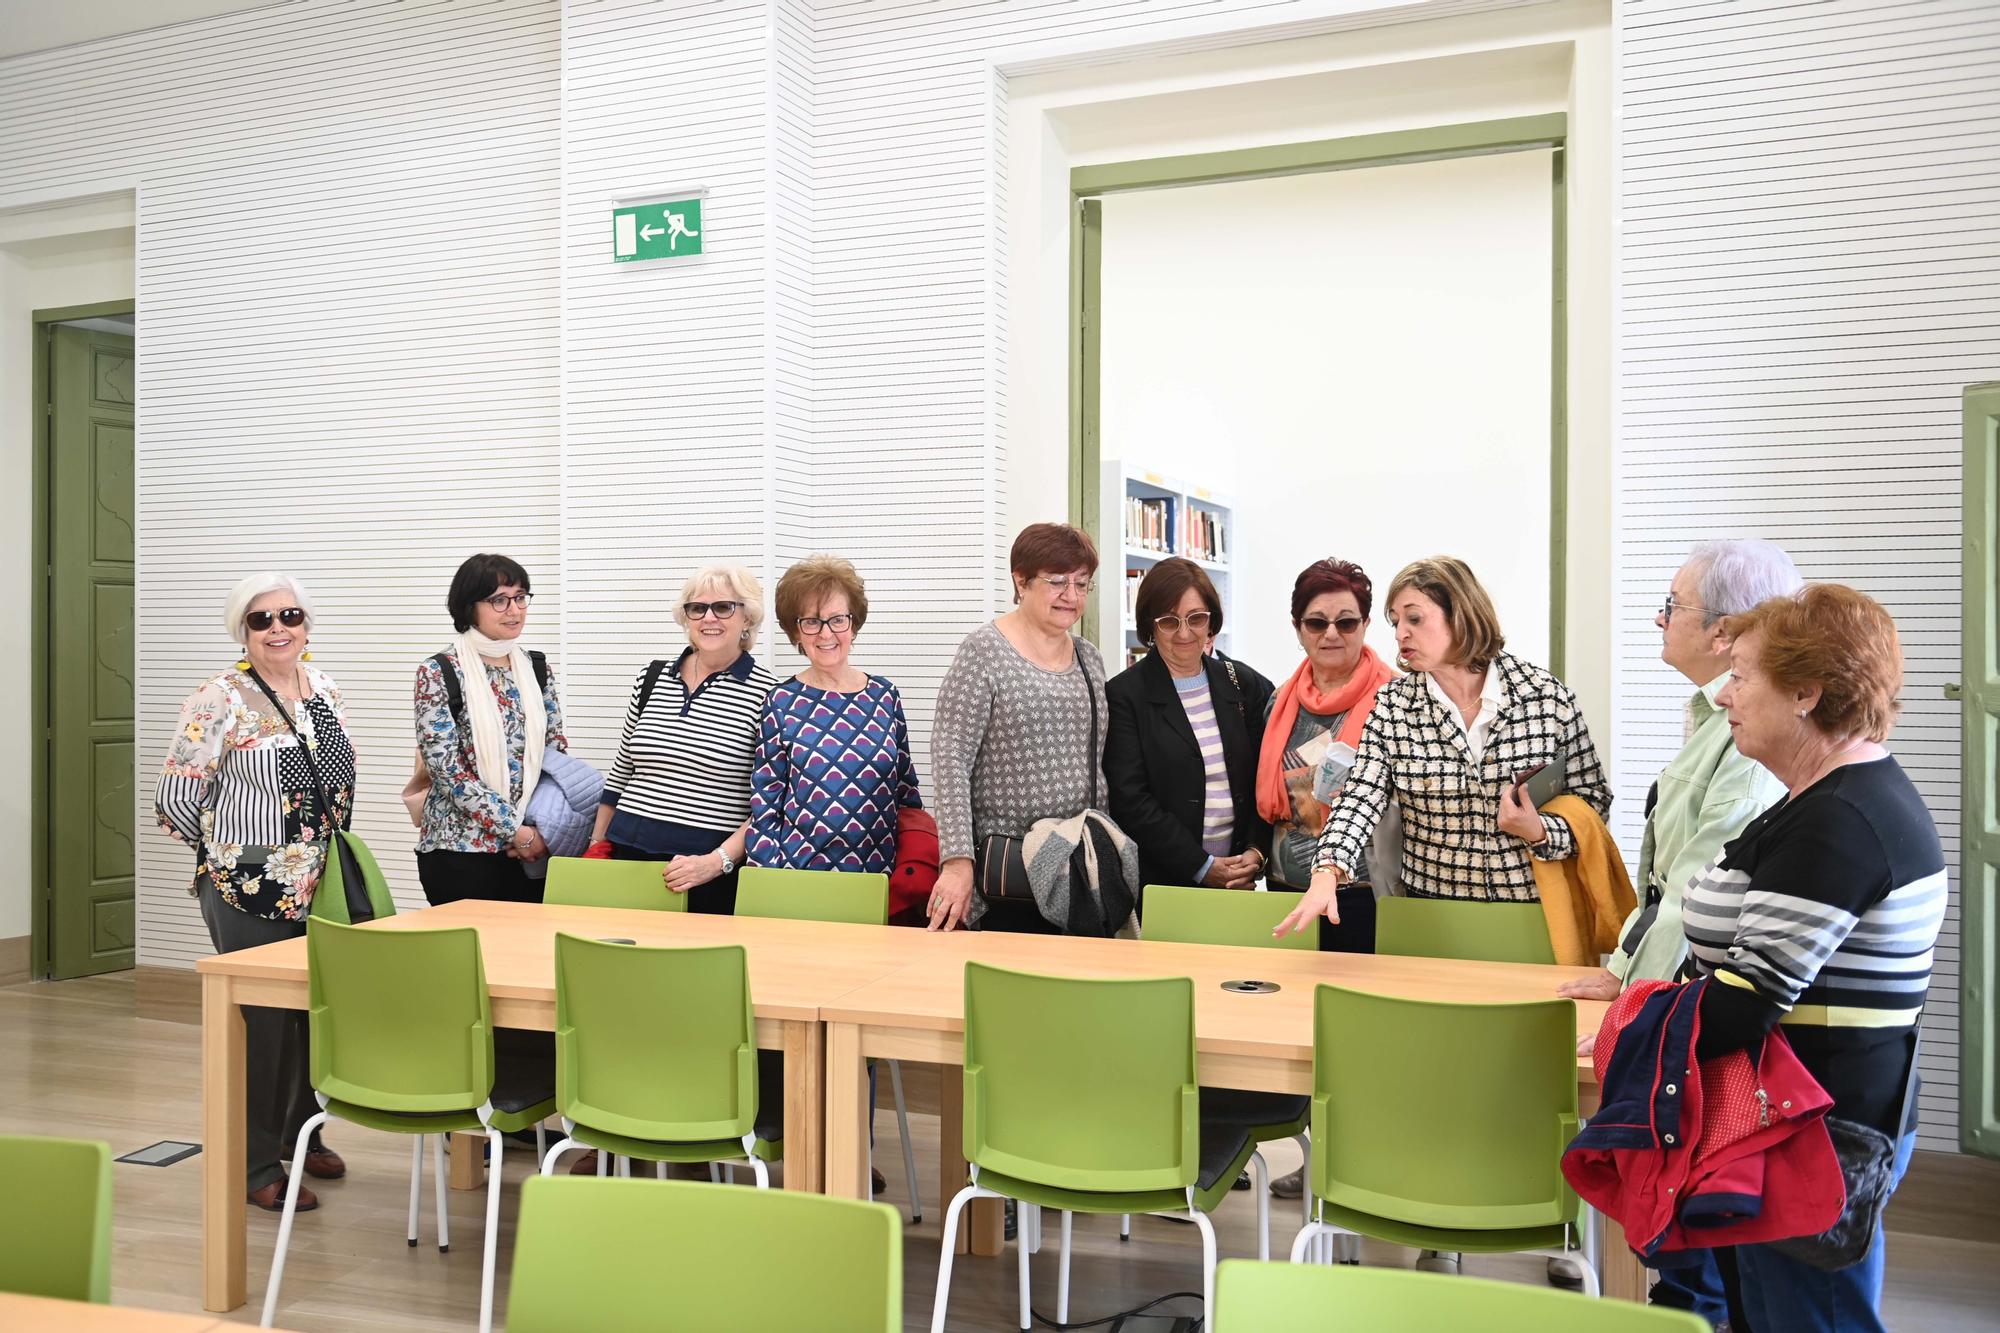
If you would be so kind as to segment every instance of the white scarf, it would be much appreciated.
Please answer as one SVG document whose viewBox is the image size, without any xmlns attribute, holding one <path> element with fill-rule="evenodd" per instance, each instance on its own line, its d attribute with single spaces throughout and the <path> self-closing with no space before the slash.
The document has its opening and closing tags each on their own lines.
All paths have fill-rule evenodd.
<svg viewBox="0 0 2000 1333">
<path fill-rule="evenodd" d="M 506 656 L 522 701 L 525 739 L 522 766 L 521 801 L 530 798 L 541 774 L 547 729 L 547 713 L 541 690 L 528 654 L 516 641 L 494 640 L 470 628 L 454 642 L 462 682 L 467 722 L 471 729 L 475 765 L 481 781 L 506 800 L 512 802 L 508 749 L 496 694 L 487 677 L 483 656 Z"/>
</svg>

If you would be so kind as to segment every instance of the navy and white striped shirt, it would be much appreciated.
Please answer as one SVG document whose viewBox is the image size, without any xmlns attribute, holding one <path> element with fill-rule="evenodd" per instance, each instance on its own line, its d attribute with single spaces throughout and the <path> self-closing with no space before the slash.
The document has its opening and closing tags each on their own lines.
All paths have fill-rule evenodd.
<svg viewBox="0 0 2000 1333">
<path fill-rule="evenodd" d="M 635 680 L 617 755 L 606 781 L 603 801 L 623 814 L 696 829 L 729 832 L 743 824 L 750 815 L 751 776 L 760 715 L 777 680 L 746 651 L 730 667 L 707 676 L 691 693 L 680 675 L 693 650 L 689 649 L 660 675 L 642 717 L 638 710 L 645 672 Z"/>
</svg>

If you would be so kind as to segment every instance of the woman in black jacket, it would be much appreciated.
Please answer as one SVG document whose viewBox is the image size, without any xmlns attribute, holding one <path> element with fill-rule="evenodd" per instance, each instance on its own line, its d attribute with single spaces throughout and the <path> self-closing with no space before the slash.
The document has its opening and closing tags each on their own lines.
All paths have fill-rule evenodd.
<svg viewBox="0 0 2000 1333">
<path fill-rule="evenodd" d="M 1256 810 L 1256 768 L 1272 683 L 1246 666 L 1208 650 L 1224 625 L 1220 599 L 1208 575 L 1192 561 L 1176 557 L 1159 561 L 1141 581 L 1135 613 L 1140 636 L 1153 651 L 1106 683 L 1109 723 L 1104 759 L 1111 816 L 1139 848 L 1142 883 L 1248 889 L 1262 876 L 1271 832 Z"/>
</svg>

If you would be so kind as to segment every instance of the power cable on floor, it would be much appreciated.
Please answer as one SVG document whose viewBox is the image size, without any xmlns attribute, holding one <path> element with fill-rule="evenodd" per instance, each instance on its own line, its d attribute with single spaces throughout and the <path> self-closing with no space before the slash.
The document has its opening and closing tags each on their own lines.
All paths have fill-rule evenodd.
<svg viewBox="0 0 2000 1333">
<path fill-rule="evenodd" d="M 1183 1291 L 1164 1294 L 1138 1307 L 1082 1322 L 1059 1322 L 1030 1307 L 1030 1313 L 1034 1321 L 1047 1328 L 1062 1333 L 1104 1327 L 1111 1333 L 1121 1333 L 1126 1320 L 1140 1316 L 1169 1301 L 1186 1298 L 1199 1303 L 1202 1298 L 1199 1292 Z M 1198 1333 L 1204 1322 L 1201 1316 L 1192 1316 L 1185 1333 Z"/>
</svg>

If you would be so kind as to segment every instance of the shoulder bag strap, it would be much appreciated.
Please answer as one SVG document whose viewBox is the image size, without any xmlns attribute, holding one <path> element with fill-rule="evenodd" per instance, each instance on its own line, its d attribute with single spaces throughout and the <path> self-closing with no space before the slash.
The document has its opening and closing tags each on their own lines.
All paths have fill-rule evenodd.
<svg viewBox="0 0 2000 1333">
<path fill-rule="evenodd" d="M 1076 662 L 1083 680 L 1090 709 L 1089 796 L 1087 808 L 1098 809 L 1098 781 L 1101 765 L 1101 753 L 1098 742 L 1099 712 L 1095 692 L 1095 686 L 1079 644 L 1076 650 Z"/>
<path fill-rule="evenodd" d="M 290 712 L 253 666 L 248 673 L 276 709 L 298 742 L 305 758 L 315 786 L 320 808 L 328 833 L 340 831 L 334 821 L 334 809 L 316 761 L 312 745 L 304 738 Z"/>
<path fill-rule="evenodd" d="M 459 725 L 465 709 L 463 690 L 457 668 L 449 652 L 439 652 L 429 659 L 438 665 L 447 696 L 448 708 L 453 717 L 454 725 Z"/>
<path fill-rule="evenodd" d="M 668 665 L 666 659 L 656 659 L 650 663 L 640 688 L 636 717 L 643 717 L 655 689 L 660 676 Z"/>
</svg>

